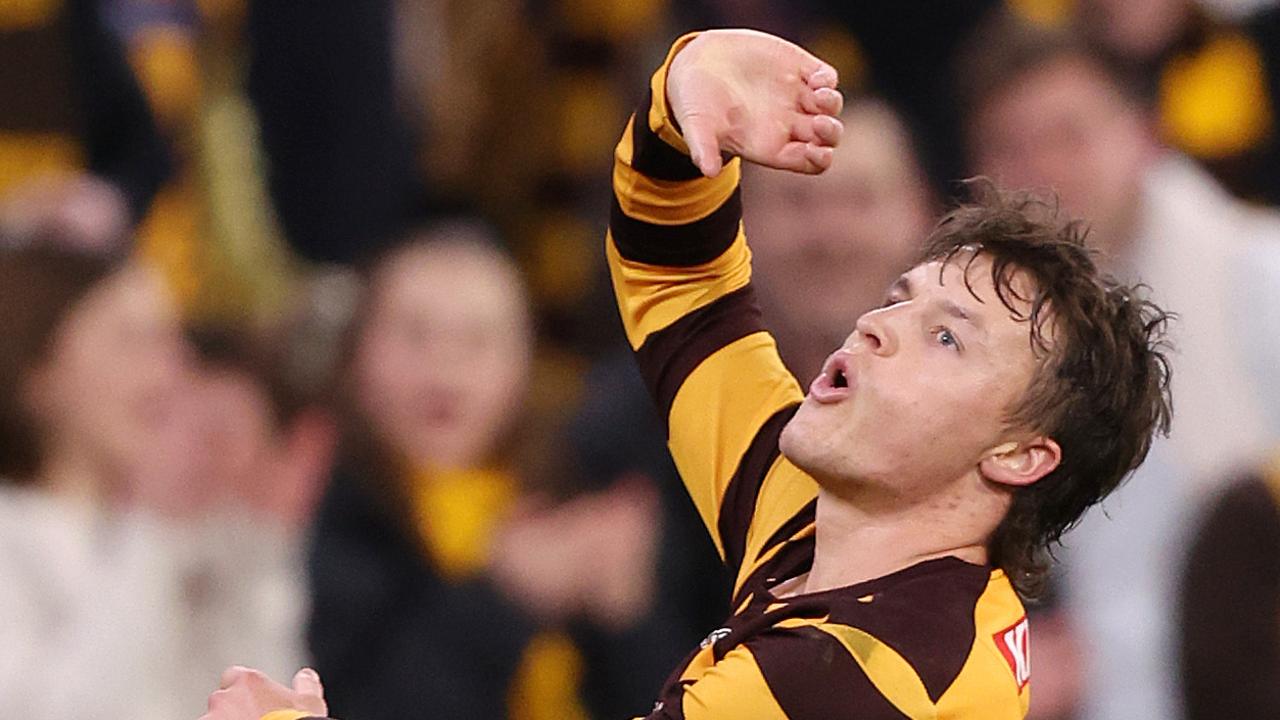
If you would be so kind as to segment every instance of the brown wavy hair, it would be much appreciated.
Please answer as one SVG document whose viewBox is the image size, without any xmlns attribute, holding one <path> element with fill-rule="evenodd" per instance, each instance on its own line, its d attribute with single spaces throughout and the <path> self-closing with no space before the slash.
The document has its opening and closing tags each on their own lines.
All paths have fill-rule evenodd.
<svg viewBox="0 0 1280 720">
<path fill-rule="evenodd" d="M 0 237 L 0 482 L 25 483 L 32 481 L 44 459 L 44 434 L 27 406 L 27 381 L 32 371 L 47 359 L 68 314 L 98 285 L 122 267 L 122 257 L 117 254 L 87 252 L 50 243 L 17 246 Z"/>
<path fill-rule="evenodd" d="M 1055 439 L 1063 452 L 1058 468 L 1031 485 L 1014 490 L 1012 506 L 988 542 L 991 563 L 1004 569 L 1018 590 L 1033 597 L 1040 590 L 1051 559 L 1051 549 L 1088 509 L 1102 500 L 1144 461 L 1156 432 L 1167 434 L 1173 417 L 1166 331 L 1172 315 L 1145 298 L 1147 287 L 1127 285 L 1101 272 L 1085 242 L 1086 228 L 1080 221 L 1065 219 L 1055 203 L 1026 193 L 1005 193 L 984 177 L 966 182 L 971 199 L 944 216 L 926 243 L 922 260 L 962 264 L 967 284 L 975 259 L 985 256 L 991 260 L 991 275 L 999 300 L 1021 321 L 1028 323 L 1030 344 L 1040 363 L 1024 396 L 1007 413 L 1009 427 L 1030 429 Z M 1014 278 L 1023 273 L 1034 282 L 1031 297 L 1020 294 Z"/>
</svg>

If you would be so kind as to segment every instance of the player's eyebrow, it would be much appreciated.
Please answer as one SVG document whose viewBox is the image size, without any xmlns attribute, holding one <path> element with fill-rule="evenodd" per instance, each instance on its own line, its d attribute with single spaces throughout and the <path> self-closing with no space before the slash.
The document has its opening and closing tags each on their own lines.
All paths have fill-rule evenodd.
<svg viewBox="0 0 1280 720">
<path fill-rule="evenodd" d="M 889 287 L 887 294 L 892 295 L 895 291 L 899 292 L 907 297 L 912 297 L 912 283 L 908 275 L 904 273 L 897 278 Z"/>
<path fill-rule="evenodd" d="M 938 299 L 936 304 L 947 314 L 968 323 L 985 334 L 985 325 L 981 317 L 971 312 L 954 301 L 947 299 Z M 896 292 L 901 294 L 907 298 L 912 298 L 914 287 L 911 277 L 904 273 L 897 278 L 890 286 L 888 295 L 892 295 Z"/>
<path fill-rule="evenodd" d="M 956 318 L 969 323 L 976 328 L 980 330 L 984 330 L 984 324 L 981 317 L 970 312 L 966 309 L 953 301 L 946 299 L 941 299 L 937 302 L 944 312 Z"/>
<path fill-rule="evenodd" d="M 964 307 L 951 300 L 942 299 L 938 299 L 937 303 L 944 313 L 971 325 L 977 331 L 983 334 L 987 334 L 987 330 L 986 323 L 982 323 L 982 316 L 971 312 Z"/>
</svg>

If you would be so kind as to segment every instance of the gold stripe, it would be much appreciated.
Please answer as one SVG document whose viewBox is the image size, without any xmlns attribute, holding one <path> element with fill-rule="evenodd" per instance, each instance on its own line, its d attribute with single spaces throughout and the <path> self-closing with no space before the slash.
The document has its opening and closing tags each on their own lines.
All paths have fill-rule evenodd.
<svg viewBox="0 0 1280 720">
<path fill-rule="evenodd" d="M 736 341 L 715 352 L 692 372 L 676 394 L 670 413 L 670 448 L 678 469 L 718 549 L 723 557 L 723 544 L 718 532 L 718 514 L 728 483 L 759 428 L 783 406 L 796 402 L 800 397 L 799 386 L 780 361 L 774 339 L 765 332 L 757 332 Z"/>
<path fill-rule="evenodd" d="M 685 181 L 666 181 L 649 178 L 620 160 L 614 164 L 613 185 L 616 197 L 625 214 L 638 220 L 660 225 L 677 225 L 686 224 L 705 218 L 723 205 L 737 187 L 741 176 L 741 160 L 735 157 L 715 179 L 704 178 Z M 631 145 L 625 135 L 621 144 Z"/>
<path fill-rule="evenodd" d="M 647 336 L 666 327 L 687 314 L 748 285 L 751 276 L 750 253 L 740 226 L 737 238 L 727 251 L 711 262 L 697 266 L 681 268 L 666 268 L 639 263 L 621 258 L 609 233 L 606 238 L 606 252 L 618 304 L 629 343 L 638 350 Z"/>
<path fill-rule="evenodd" d="M 727 718 L 749 718 L 753 720 L 789 720 L 770 689 L 754 657 L 746 646 L 738 646 L 714 665 L 714 674 L 687 687 L 682 698 L 682 709 L 685 720 L 723 720 Z"/>
<path fill-rule="evenodd" d="M 663 64 L 651 77 L 652 101 L 645 117 L 631 117 L 615 151 L 614 188 L 620 204 L 627 215 L 639 220 L 666 225 L 684 224 L 707 217 L 728 199 L 740 181 L 741 161 L 735 157 L 716 178 L 704 178 L 687 181 L 662 181 L 648 178 L 632 169 L 634 145 L 634 123 L 644 121 L 658 138 L 679 152 L 687 155 L 689 150 L 670 117 L 666 102 L 665 85 L 670 63 L 676 54 L 695 37 L 697 33 L 690 33 L 676 41 Z"/>
<path fill-rule="evenodd" d="M 976 629 L 975 646 L 954 682 L 937 704 L 942 717 L 981 717 L 993 720 L 1021 720 L 1029 710 L 1031 685 L 1018 692 L 1017 682 L 1007 661 L 995 644 L 994 635 L 1011 626 L 1025 616 L 1025 610 L 1004 573 L 994 569 L 983 593 L 976 603 L 974 615 Z"/>
<path fill-rule="evenodd" d="M 906 660 L 890 647 L 865 631 L 845 625 L 828 623 L 816 626 L 839 641 L 853 657 L 880 693 L 901 712 L 914 720 L 933 720 L 939 717 L 937 706 L 930 700 L 928 693 L 918 674 Z"/>
<path fill-rule="evenodd" d="M 780 455 L 766 474 L 756 504 L 756 511 L 747 535 L 744 556 L 744 565 L 755 565 L 752 561 L 758 556 L 764 545 L 781 527 L 794 518 L 799 511 L 816 498 L 818 487 L 814 480 L 784 457 Z M 740 580 L 747 576 L 742 574 Z"/>
</svg>

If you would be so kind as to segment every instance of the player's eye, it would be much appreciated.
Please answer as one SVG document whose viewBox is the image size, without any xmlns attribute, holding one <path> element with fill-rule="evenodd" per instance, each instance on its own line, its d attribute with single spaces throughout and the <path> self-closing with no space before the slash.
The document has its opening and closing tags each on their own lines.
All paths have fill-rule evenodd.
<svg viewBox="0 0 1280 720">
<path fill-rule="evenodd" d="M 932 330 L 934 339 L 942 346 L 958 351 L 962 349 L 961 342 L 949 328 L 943 327 L 939 327 Z"/>
<path fill-rule="evenodd" d="M 882 309 L 887 308 L 900 303 L 906 299 L 894 293 L 887 296 L 882 303 L 880 307 Z"/>
</svg>

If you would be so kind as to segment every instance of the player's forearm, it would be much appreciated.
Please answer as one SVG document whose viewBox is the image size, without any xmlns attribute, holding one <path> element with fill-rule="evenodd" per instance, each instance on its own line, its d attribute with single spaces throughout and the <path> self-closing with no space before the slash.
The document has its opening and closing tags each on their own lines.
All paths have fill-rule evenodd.
<svg viewBox="0 0 1280 720">
<path fill-rule="evenodd" d="M 665 267 L 691 267 L 709 263 L 731 247 L 740 225 L 741 206 L 737 188 L 740 176 L 740 161 L 734 160 L 715 178 L 705 178 L 692 160 L 666 100 L 667 73 L 673 58 L 695 36 L 689 35 L 675 42 L 664 64 L 652 76 L 646 100 L 633 117 L 616 149 L 613 179 L 614 200 L 610 226 L 613 240 L 624 259 Z"/>
<path fill-rule="evenodd" d="M 647 337 L 695 308 L 746 286 L 750 279 L 750 262 L 741 234 L 740 161 L 732 160 L 716 178 L 705 178 L 690 159 L 689 152 L 666 103 L 665 88 L 671 60 L 693 36 L 685 36 L 674 45 L 665 63 L 654 73 L 646 101 L 630 121 L 615 151 L 612 204 L 607 252 L 624 326 L 633 349 L 641 346 Z"/>
</svg>

